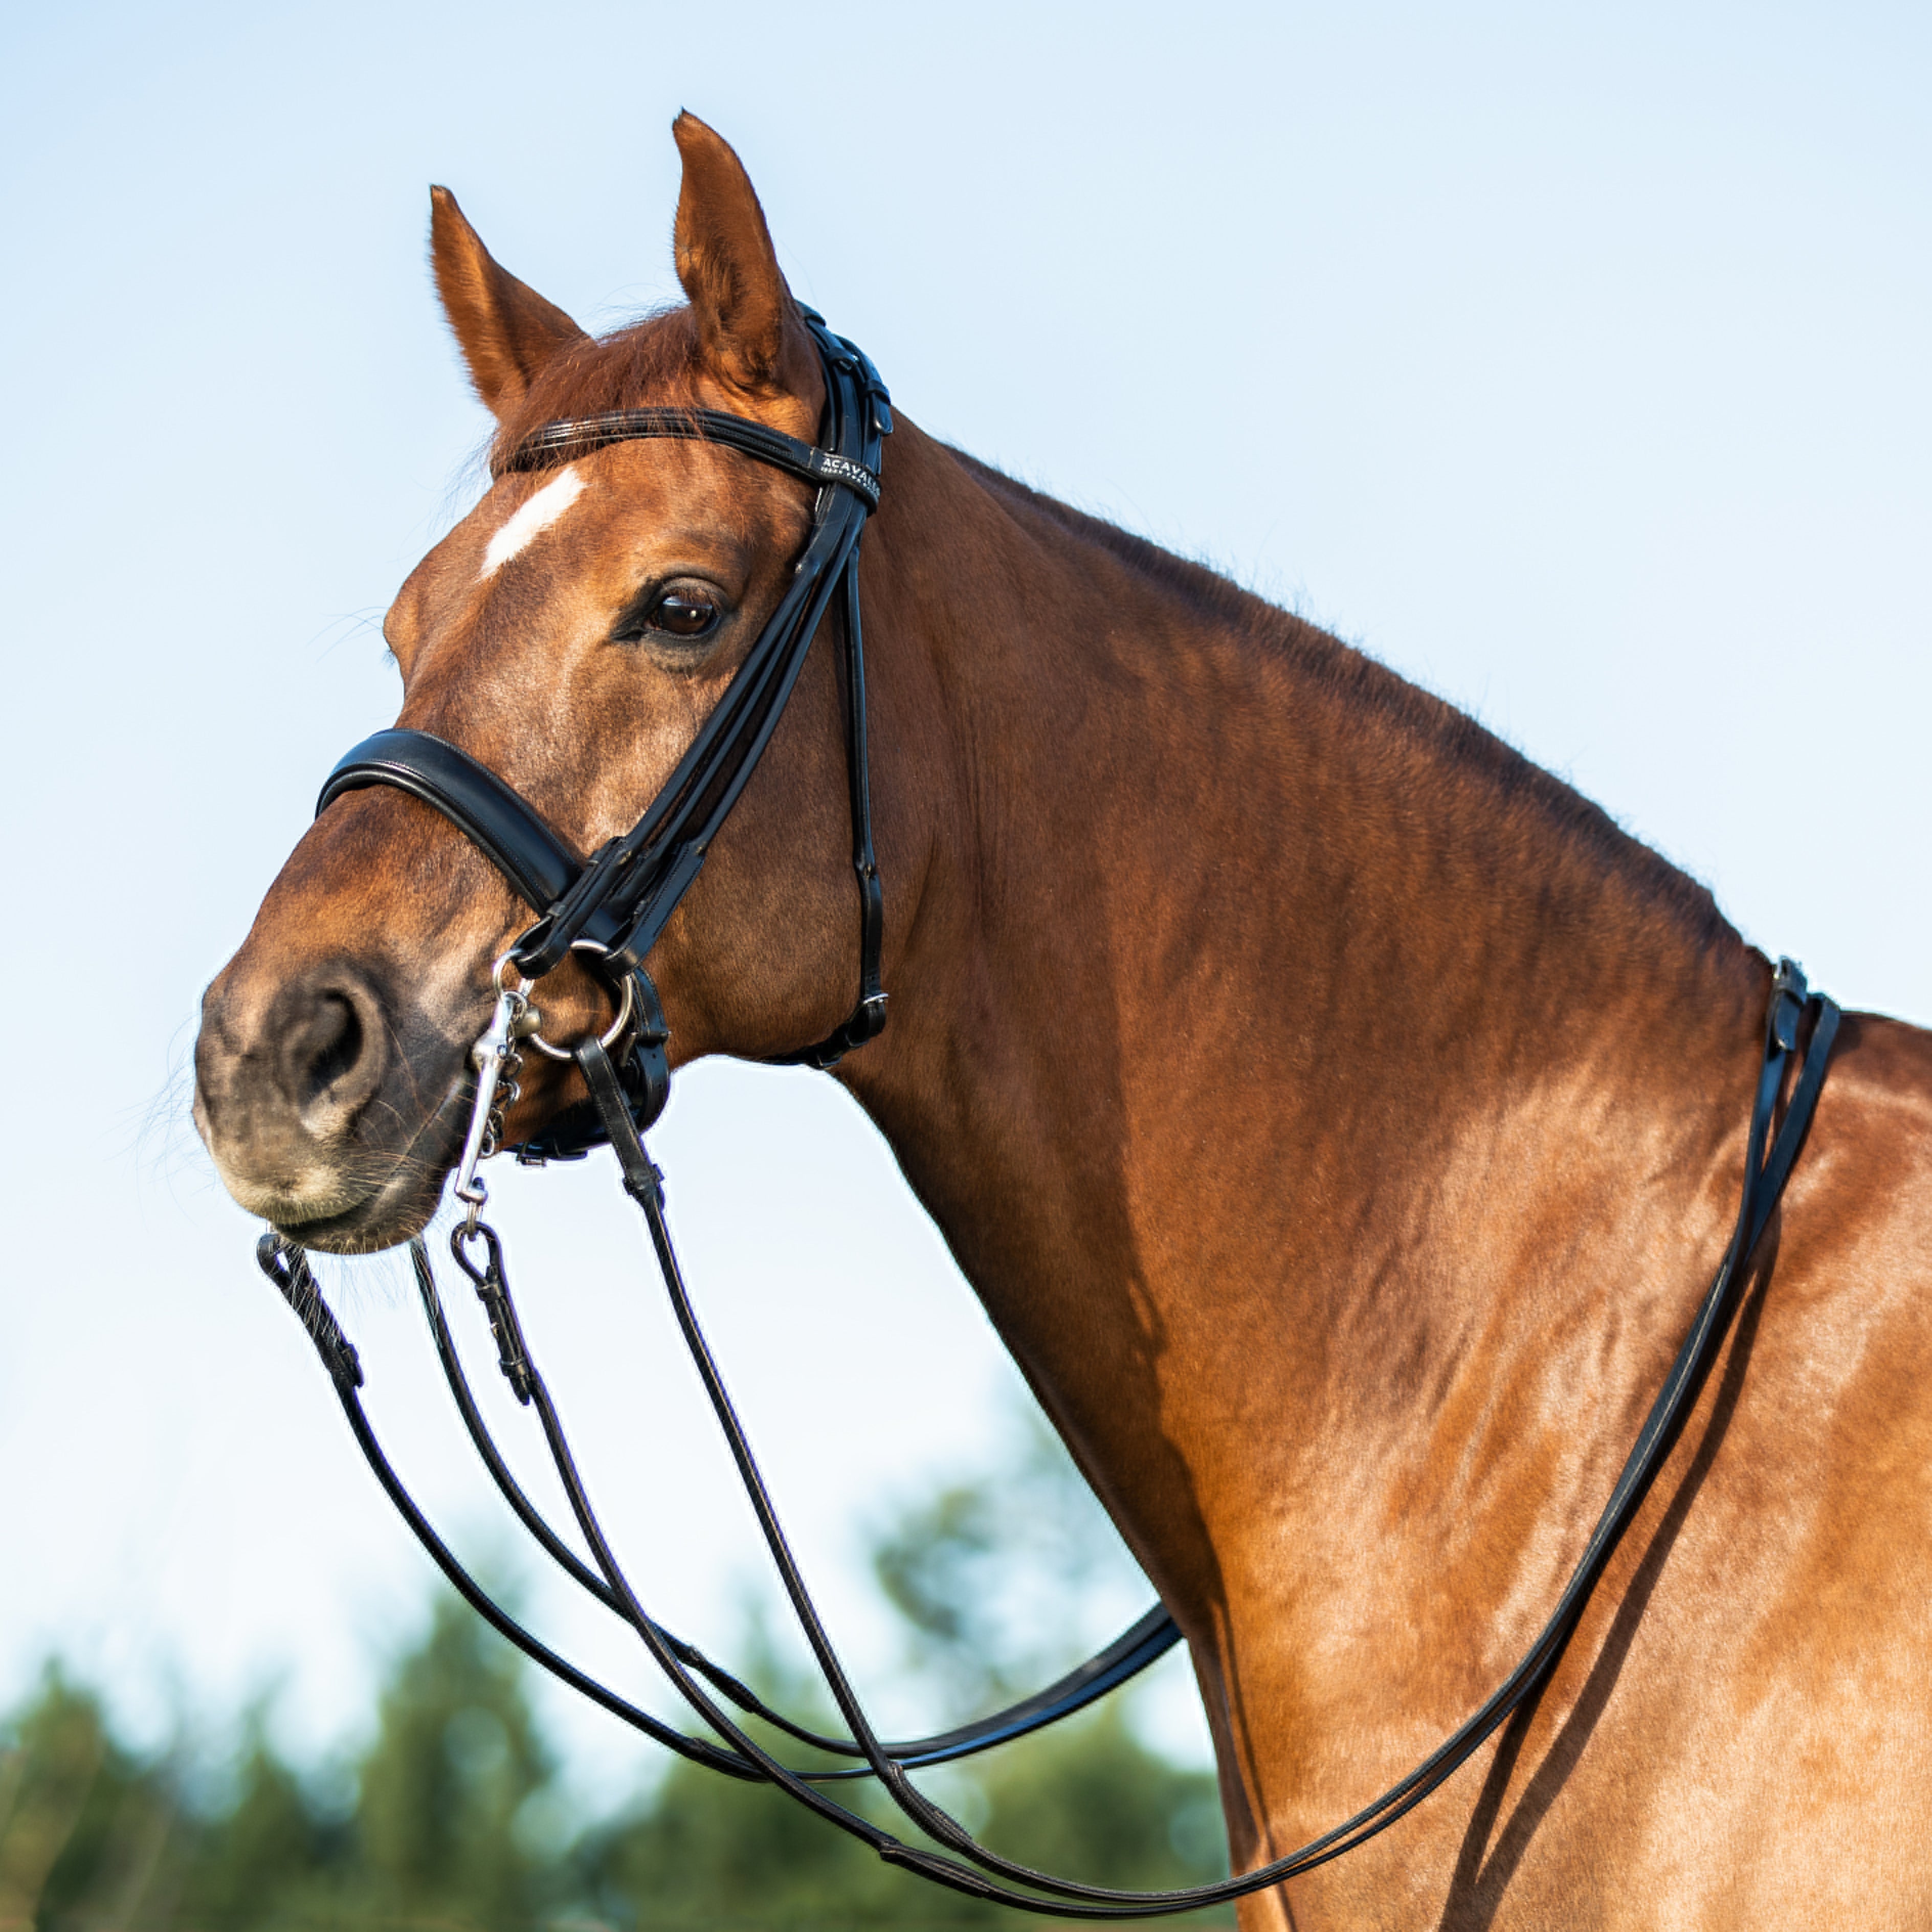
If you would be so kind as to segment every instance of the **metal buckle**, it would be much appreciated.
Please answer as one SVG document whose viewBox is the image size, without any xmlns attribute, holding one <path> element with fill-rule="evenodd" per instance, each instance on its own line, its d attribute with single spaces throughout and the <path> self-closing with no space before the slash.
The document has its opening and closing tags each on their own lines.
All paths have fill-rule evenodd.
<svg viewBox="0 0 1932 1932">
<path fill-rule="evenodd" d="M 1786 1053 L 1795 1050 L 1798 1042 L 1800 1024 L 1808 998 L 1808 985 L 1802 968 L 1789 957 L 1780 958 L 1774 976 L 1772 1034 L 1778 1045 Z"/>
<path fill-rule="evenodd" d="M 489 1225 L 474 1221 L 452 1230 L 449 1244 L 454 1260 L 473 1285 L 499 1350 L 499 1366 L 520 1404 L 531 1402 L 536 1375 L 509 1293 L 500 1238 Z M 477 1239 L 484 1244 L 484 1260 L 480 1268 L 466 1252 L 467 1244 Z"/>
<path fill-rule="evenodd" d="M 542 1016 L 529 1002 L 530 983 L 516 972 L 517 986 L 506 984 L 506 971 L 515 971 L 512 956 L 506 952 L 492 969 L 498 995 L 489 1024 L 471 1050 L 470 1058 L 478 1078 L 470 1120 L 455 1174 L 454 1196 L 469 1208 L 464 1230 L 473 1236 L 489 1191 L 478 1172 L 480 1162 L 498 1150 L 503 1132 L 503 1116 L 498 1095 L 512 1105 L 521 1094 L 515 1076 L 523 1064 L 517 1042 L 535 1036 Z"/>
</svg>

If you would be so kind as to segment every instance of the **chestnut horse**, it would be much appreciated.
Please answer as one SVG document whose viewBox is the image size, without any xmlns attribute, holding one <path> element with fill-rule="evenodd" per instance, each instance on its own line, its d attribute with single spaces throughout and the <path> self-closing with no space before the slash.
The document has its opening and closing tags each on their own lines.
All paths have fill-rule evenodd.
<svg viewBox="0 0 1932 1932">
<path fill-rule="evenodd" d="M 1302 621 L 928 439 L 900 416 L 862 567 L 891 1024 L 836 1072 L 879 1126 L 1028 1379 L 1187 1636 L 1213 1733 L 1236 1869 L 1314 1837 L 1403 1773 L 1484 1698 L 1548 1614 L 1725 1246 L 1738 1190 L 1770 974 L 1700 887 L 1466 718 Z M 1927 1925 L 1932 1903 L 1932 1040 L 1898 1022 L 1848 1016 L 1807 1148 L 1689 1424 L 1540 1699 L 1428 1803 L 1370 1846 L 1241 1906 L 1244 1927 Z M 400 722 L 449 739 L 510 782 L 586 852 L 630 826 L 682 754 L 780 595 L 811 513 L 806 485 L 716 446 L 624 442 L 541 475 L 504 473 L 410 577 L 385 624 L 404 681 Z M 310 1247 L 361 1252 L 423 1227 L 458 1150 L 496 958 L 530 916 L 484 857 L 432 809 L 394 790 L 359 790 L 332 805 L 301 840 L 204 1004 L 196 1118 L 236 1200 Z M 434 265 L 449 320 L 504 451 L 544 421 L 650 404 L 720 408 L 811 438 L 822 377 L 737 158 L 686 116 L 675 262 L 689 304 L 596 340 L 495 262 L 446 192 L 434 196 Z M 676 1060 L 777 1055 L 820 1039 L 849 1010 L 857 968 L 847 776 L 836 667 L 823 638 L 706 869 L 652 950 Z M 547 1032 L 606 1022 L 604 996 L 570 965 L 544 988 Z M 514 1140 L 582 1096 L 573 1068 L 540 1069 L 508 1122 Z"/>
</svg>

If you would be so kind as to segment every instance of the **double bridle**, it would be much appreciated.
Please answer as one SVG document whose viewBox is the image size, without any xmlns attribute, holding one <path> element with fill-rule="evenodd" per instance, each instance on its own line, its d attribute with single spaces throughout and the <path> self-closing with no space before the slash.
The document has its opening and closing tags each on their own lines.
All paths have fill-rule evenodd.
<svg viewBox="0 0 1932 1932">
<path fill-rule="evenodd" d="M 860 538 L 879 497 L 882 442 L 892 428 L 888 392 L 868 358 L 806 311 L 826 377 L 826 446 L 809 444 L 752 420 L 708 409 L 633 409 L 553 422 L 527 435 L 498 466 L 500 472 L 538 471 L 624 442 L 669 438 L 731 448 L 818 486 L 811 530 L 781 599 L 725 692 L 641 818 L 586 860 L 518 792 L 458 747 L 429 733 L 401 728 L 380 730 L 350 749 L 331 773 L 318 800 L 317 814 L 347 791 L 376 785 L 400 788 L 442 814 L 493 861 L 515 892 L 540 914 L 506 956 L 508 966 L 532 982 L 576 953 L 634 1019 L 619 1059 L 640 1130 L 655 1122 L 668 1094 L 667 1028 L 644 960 L 700 870 L 711 844 L 770 742 L 822 620 L 837 595 L 843 643 L 839 664 L 850 783 L 854 866 L 860 895 L 860 994 L 850 1016 L 824 1040 L 779 1058 L 824 1069 L 882 1030 L 887 1006 L 880 977 L 884 907 L 872 831 L 858 566 Z M 581 1103 L 520 1150 L 530 1162 L 581 1154 L 605 1138 Z"/>
<path fill-rule="evenodd" d="M 859 542 L 879 496 L 882 442 L 892 428 L 887 392 L 867 358 L 806 311 L 828 392 L 822 443 L 812 446 L 747 419 L 706 410 L 632 410 L 545 424 L 518 445 L 500 467 L 533 470 L 630 440 L 679 437 L 731 448 L 818 486 L 811 531 L 778 606 L 684 757 L 634 827 L 585 859 L 508 784 L 453 744 L 411 729 L 381 730 L 348 753 L 324 785 L 317 812 L 350 790 L 380 784 L 406 790 L 446 816 L 486 854 L 538 916 L 496 964 L 493 1018 L 472 1053 L 477 1082 L 454 1192 L 469 1210 L 450 1237 L 454 1259 L 474 1287 L 512 1393 L 535 1412 L 590 1562 L 560 1538 L 518 1484 L 483 1418 L 457 1352 L 424 1242 L 410 1243 L 412 1263 L 435 1349 L 466 1431 L 507 1505 L 565 1574 L 625 1623 L 718 1742 L 684 1735 L 632 1704 L 544 1646 L 482 1589 L 423 1515 L 382 1450 L 362 1404 L 362 1365 L 322 1296 L 305 1251 L 272 1232 L 261 1238 L 257 1258 L 301 1319 L 329 1374 L 357 1443 L 393 1504 L 458 1593 L 527 1657 L 617 1718 L 686 1758 L 741 1780 L 771 1784 L 891 1862 L 955 1891 L 1040 1914 L 1100 1920 L 1158 1916 L 1233 1900 L 1314 1869 L 1384 1830 L 1450 1778 L 1541 1686 L 1682 1426 L 1726 1326 L 1739 1282 L 1783 1193 L 1820 1093 L 1839 1012 L 1786 959 L 1774 975 L 1732 1238 L 1580 1558 L 1549 1621 L 1502 1686 L 1419 1766 L 1373 1802 L 1309 1844 L 1239 1876 L 1185 1890 L 1132 1893 L 1043 1874 L 989 1851 L 912 1784 L 908 1773 L 1028 1734 L 1087 1706 L 1168 1652 L 1180 1633 L 1157 1605 L 1098 1654 L 1035 1695 L 968 1726 L 912 1741 L 881 1742 L 868 1721 L 810 1595 L 689 1298 L 664 1216 L 663 1177 L 642 1144 L 668 1094 L 667 1028 L 645 961 L 769 742 L 817 631 L 838 598 L 840 673 L 860 916 L 859 998 L 849 1017 L 822 1042 L 782 1058 L 824 1068 L 878 1034 L 886 1015 L 880 975 L 884 900 L 871 830 L 858 574 Z M 577 1158 L 608 1141 L 644 1221 L 675 1318 L 722 1430 L 789 1601 L 849 1734 L 830 1736 L 794 1721 L 647 1614 L 605 1537 L 517 1316 L 497 1234 L 480 1216 L 488 1195 L 478 1166 L 499 1148 L 523 1045 L 575 1062 L 590 1095 L 514 1150 L 521 1161 Z M 609 988 L 617 1017 L 567 1050 L 543 1039 L 530 995 L 535 982 L 574 954 Z M 822 1787 L 872 1777 L 939 1850 L 908 1844 Z M 811 1771 L 784 1763 L 744 1729 L 727 1704 L 845 1766 Z"/>
</svg>

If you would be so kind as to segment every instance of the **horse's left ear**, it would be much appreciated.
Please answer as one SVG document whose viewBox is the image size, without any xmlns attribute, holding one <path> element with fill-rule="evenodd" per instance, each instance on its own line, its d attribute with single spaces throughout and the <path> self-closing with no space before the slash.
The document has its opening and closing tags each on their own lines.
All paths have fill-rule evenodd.
<svg viewBox="0 0 1932 1932">
<path fill-rule="evenodd" d="M 752 395 L 812 397 L 818 382 L 815 356 L 776 259 L 762 211 L 748 176 L 735 152 L 712 129 L 688 112 L 682 112 L 672 126 L 684 166 L 674 236 L 676 272 L 690 301 L 706 362 L 728 383 Z"/>
<path fill-rule="evenodd" d="M 505 269 L 491 256 L 447 188 L 432 187 L 431 255 L 438 289 L 447 316 L 482 402 L 500 417 L 521 399 L 540 368 L 560 350 L 584 337 L 574 320 Z"/>
</svg>

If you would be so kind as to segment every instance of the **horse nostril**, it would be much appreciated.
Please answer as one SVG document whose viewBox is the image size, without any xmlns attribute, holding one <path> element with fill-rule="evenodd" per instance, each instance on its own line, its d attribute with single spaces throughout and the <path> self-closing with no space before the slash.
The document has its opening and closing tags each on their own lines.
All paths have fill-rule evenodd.
<svg viewBox="0 0 1932 1932">
<path fill-rule="evenodd" d="M 364 1040 L 362 1024 L 352 1003 L 340 992 L 329 992 L 322 995 L 311 1034 L 310 1062 L 298 1093 L 298 1104 L 306 1106 L 320 1097 L 344 1076 L 351 1070 L 362 1053 Z"/>
<path fill-rule="evenodd" d="M 311 1132 L 335 1131 L 380 1085 L 386 1059 L 380 1008 L 371 989 L 338 969 L 321 986 L 291 988 L 282 1003 L 278 1054 L 279 1081 L 285 1100 Z"/>
</svg>

